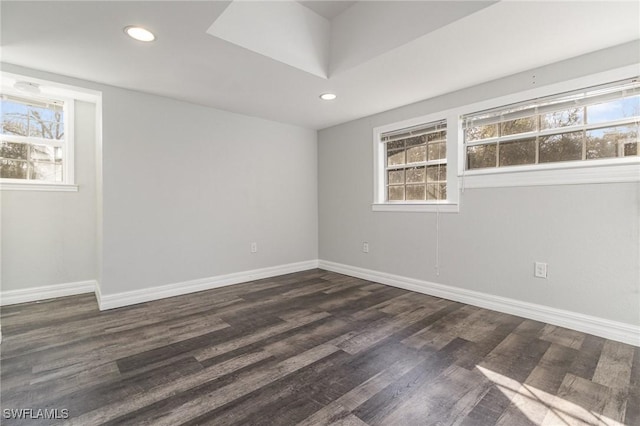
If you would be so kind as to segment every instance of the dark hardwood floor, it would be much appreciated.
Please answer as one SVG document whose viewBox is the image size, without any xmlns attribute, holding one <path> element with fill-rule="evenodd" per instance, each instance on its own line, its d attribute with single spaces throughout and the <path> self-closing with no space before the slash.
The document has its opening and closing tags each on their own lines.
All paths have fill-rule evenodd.
<svg viewBox="0 0 640 426">
<path fill-rule="evenodd" d="M 46 421 L 2 419 L 2 424 L 36 424 L 67 423 L 77 425 L 115 424 L 166 425 L 325 425 L 532 425 L 615 424 L 640 425 L 640 349 L 591 335 L 320 270 L 304 272 L 101 312 L 91 294 L 1 308 L 1 401 L 4 418 L 11 409 L 45 409 L 68 410 L 68 420 Z"/>
</svg>

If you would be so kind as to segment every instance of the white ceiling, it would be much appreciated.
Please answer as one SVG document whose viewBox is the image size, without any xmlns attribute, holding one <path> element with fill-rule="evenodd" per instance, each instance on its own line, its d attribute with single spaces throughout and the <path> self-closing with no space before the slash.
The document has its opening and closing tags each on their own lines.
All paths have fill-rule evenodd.
<svg viewBox="0 0 640 426">
<path fill-rule="evenodd" d="M 1 1 L 1 25 L 2 61 L 41 70 L 165 96 L 263 118 L 319 129 L 571 57 L 634 40 L 640 39 L 640 3 L 636 1 L 614 2 L 501 1 L 496 3 L 471 1 L 373 2 L 300 2 L 330 22 L 331 34 L 327 78 L 319 77 L 270 57 L 207 34 L 207 30 L 223 14 L 229 3 L 221 1 L 147 1 L 135 2 L 117 1 L 47 2 Z M 158 36 L 156 42 L 145 44 L 131 40 L 121 31 L 126 25 L 146 26 Z M 331 103 L 317 98 L 323 92 L 336 92 L 339 98 Z"/>
<path fill-rule="evenodd" d="M 329 20 L 340 14 L 355 3 L 357 1 L 333 1 L 329 0 L 325 1 L 320 1 L 298 0 L 298 2 L 317 13 L 321 16 Z"/>
<path fill-rule="evenodd" d="M 260 2 L 250 1 L 233 1 L 213 23 L 207 31 L 208 34 L 294 67 L 322 78 L 327 78 L 330 56 L 331 22 L 308 8 L 295 1 Z"/>
</svg>

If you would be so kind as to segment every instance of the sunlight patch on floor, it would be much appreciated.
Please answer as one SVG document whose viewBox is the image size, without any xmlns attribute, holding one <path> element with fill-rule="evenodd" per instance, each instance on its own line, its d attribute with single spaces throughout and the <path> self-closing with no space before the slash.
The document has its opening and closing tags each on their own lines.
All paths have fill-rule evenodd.
<svg viewBox="0 0 640 426">
<path fill-rule="evenodd" d="M 522 384 L 515 380 L 481 366 L 476 366 L 478 370 L 494 383 L 503 394 L 511 400 L 512 404 L 526 416 L 532 423 L 543 425 L 594 425 L 623 426 L 624 424 L 595 411 L 589 410 L 572 402 L 526 384 Z"/>
</svg>

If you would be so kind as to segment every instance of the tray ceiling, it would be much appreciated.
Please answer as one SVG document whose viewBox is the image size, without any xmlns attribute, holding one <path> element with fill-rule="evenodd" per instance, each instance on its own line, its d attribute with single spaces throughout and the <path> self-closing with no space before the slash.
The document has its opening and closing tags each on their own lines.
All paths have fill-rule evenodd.
<svg viewBox="0 0 640 426">
<path fill-rule="evenodd" d="M 455 1 L 263 2 L 248 5 L 253 21 L 236 20 L 237 26 L 226 24 L 227 32 L 212 35 L 210 29 L 225 20 L 226 11 L 239 6 L 221 1 L 138 1 L 34 2 L 2 1 L 1 6 L 2 62 L 174 98 L 230 111 L 316 129 L 326 127 L 586 53 L 640 39 L 639 2 L 603 2 L 508 1 L 495 2 Z M 126 25 L 141 25 L 155 32 L 157 40 L 146 45 L 129 39 L 122 31 Z M 319 100 L 320 93 L 335 92 L 339 98 L 329 103 Z"/>
</svg>

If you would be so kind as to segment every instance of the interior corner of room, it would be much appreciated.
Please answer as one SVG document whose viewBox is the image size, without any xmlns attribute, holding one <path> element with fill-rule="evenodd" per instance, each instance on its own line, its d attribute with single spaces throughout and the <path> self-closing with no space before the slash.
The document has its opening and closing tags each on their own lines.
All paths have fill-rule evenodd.
<svg viewBox="0 0 640 426">
<path fill-rule="evenodd" d="M 510 15 L 517 4 L 541 18 L 535 2 L 404 2 L 406 10 L 389 2 L 309 2 L 258 2 L 231 2 L 160 2 L 103 2 L 95 11 L 83 2 L 2 2 L 3 90 L 3 102 L 20 102 L 30 84 L 66 102 L 73 148 L 65 178 L 55 183 L 0 181 L 0 303 L 5 306 L 95 292 L 95 308 L 102 311 L 317 269 L 550 324 L 640 347 L 640 168 L 638 119 L 616 118 L 608 128 L 636 128 L 628 155 L 622 142 L 611 156 L 589 160 L 586 142 L 578 149 L 579 164 L 543 162 L 539 140 L 557 135 L 540 123 L 544 108 L 535 106 L 536 130 L 530 130 L 530 159 L 501 169 L 509 143 L 523 142 L 502 129 L 506 108 L 626 80 L 640 76 L 640 27 L 624 11 L 634 2 L 617 2 L 608 9 L 596 1 L 576 13 L 577 32 L 590 39 L 563 43 L 541 34 L 532 55 L 522 51 L 532 38 L 512 26 L 484 31 L 486 22 Z M 120 25 L 111 36 L 108 20 L 96 17 L 102 7 L 124 16 L 149 16 L 157 38 L 148 44 L 132 45 Z M 279 33 L 289 19 L 307 19 L 309 39 L 294 38 L 289 50 L 273 48 L 287 43 L 289 32 Z M 27 34 L 16 24 L 30 16 L 52 32 L 50 41 Z M 468 139 L 466 118 L 496 126 L 496 133 Z M 407 19 L 407 27 L 396 33 L 372 28 L 384 17 Z M 596 15 L 624 20 L 616 33 L 605 23 L 594 24 L 594 37 L 586 30 Z M 423 16 L 427 7 L 438 7 L 442 22 L 428 17 L 422 30 L 410 15 Z M 70 37 L 89 33 L 94 32 L 74 48 L 55 47 Z M 601 128 L 586 121 L 569 123 L 584 136 Z M 571 8 L 584 2 L 558 2 L 558 16 L 574 16 Z M 501 30 L 517 34 L 504 42 L 505 59 L 496 43 Z M 44 15 L 59 3 L 60 24 L 49 23 Z M 409 61 L 423 53 L 440 64 L 431 72 L 427 60 Z M 206 48 L 221 55 L 217 61 L 192 52 Z M 270 33 L 263 39 L 253 37 L 252 26 Z M 2 153 L 3 165 L 24 161 Z M 21 145 L 29 134 L 2 141 Z M 67 26 L 75 13 L 87 21 Z M 477 163 L 469 162 L 475 152 L 483 152 Z M 104 55 L 93 49 L 104 40 Z M 454 33 L 468 41 L 459 47 Z M 183 71 L 181 62 L 200 71 Z M 502 107 L 500 120 L 490 114 Z"/>
<path fill-rule="evenodd" d="M 393 213 L 394 205 L 371 209 L 372 130 L 447 112 L 455 117 L 465 108 L 480 108 L 498 99 L 538 90 L 556 91 L 573 81 L 599 81 L 638 71 L 638 41 L 630 41 L 355 119 L 316 125 L 289 124 L 105 84 L 3 62 L 3 81 L 24 81 L 69 91 L 74 109 L 75 192 L 2 190 L 2 304 L 7 304 L 96 290 L 103 309 L 321 266 L 382 281 L 391 274 L 393 283 L 429 293 L 443 291 L 446 296 L 605 334 L 609 323 L 630 327 L 633 335 L 640 325 L 637 299 L 639 280 L 638 178 L 629 179 L 565 185 L 525 184 L 510 186 L 527 173 L 511 174 L 492 187 L 474 187 L 477 177 L 465 172 L 458 155 L 448 156 L 449 206 L 443 205 L 430 213 Z M 541 260 L 549 265 L 549 279 L 541 281 L 532 274 L 534 263 Z M 227 10 L 217 22 L 240 18 Z M 452 151 L 462 149 L 455 142 L 446 148 Z M 348 63 L 345 51 L 335 55 Z M 301 13 L 297 8 L 281 13 Z"/>
</svg>

